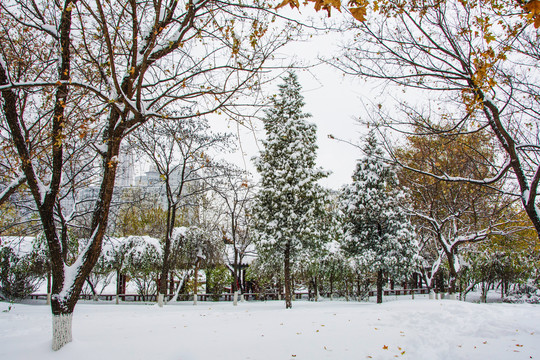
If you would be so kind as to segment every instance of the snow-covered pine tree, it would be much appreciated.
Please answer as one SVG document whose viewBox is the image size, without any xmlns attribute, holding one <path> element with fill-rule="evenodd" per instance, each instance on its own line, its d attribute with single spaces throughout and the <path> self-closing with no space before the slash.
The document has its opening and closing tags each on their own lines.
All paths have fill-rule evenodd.
<svg viewBox="0 0 540 360">
<path fill-rule="evenodd" d="M 273 99 L 273 107 L 266 112 L 264 123 L 267 139 L 263 142 L 264 148 L 256 162 L 257 171 L 261 174 L 261 183 L 253 211 L 255 220 L 256 240 L 260 261 L 264 263 L 266 257 L 270 262 L 280 259 L 283 264 L 286 309 L 292 307 L 292 289 L 291 268 L 306 248 L 319 246 L 322 238 L 319 233 L 319 226 L 324 207 L 324 196 L 320 186 L 316 185 L 317 180 L 328 174 L 315 166 L 316 152 L 316 125 L 305 121 L 311 115 L 301 112 L 304 103 L 300 85 L 294 73 L 289 73 L 284 79 L 284 83 L 279 86 L 279 93 Z"/>
<path fill-rule="evenodd" d="M 344 235 L 342 249 L 352 257 L 360 266 L 373 268 L 377 273 L 377 303 L 382 303 L 383 272 L 396 278 L 407 272 L 414 263 L 417 256 L 417 248 L 413 229 L 401 205 L 405 199 L 405 193 L 397 189 L 397 180 L 394 168 L 383 160 L 383 151 L 377 142 L 373 130 L 367 137 L 364 149 L 365 157 L 358 161 L 352 184 L 348 185 L 343 189 L 341 209 L 343 218 Z"/>
</svg>

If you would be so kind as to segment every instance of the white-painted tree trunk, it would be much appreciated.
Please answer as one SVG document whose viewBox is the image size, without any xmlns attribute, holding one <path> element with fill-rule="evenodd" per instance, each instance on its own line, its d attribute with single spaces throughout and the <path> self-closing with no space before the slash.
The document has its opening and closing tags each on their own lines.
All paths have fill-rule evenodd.
<svg viewBox="0 0 540 360">
<path fill-rule="evenodd" d="M 159 307 L 163 307 L 164 305 L 164 295 L 161 293 L 159 293 L 158 296 L 157 303 Z"/>
<path fill-rule="evenodd" d="M 233 299 L 233 306 L 237 306 L 238 304 L 238 290 L 234 292 Z"/>
<path fill-rule="evenodd" d="M 46 301 L 46 305 L 50 305 L 51 303 L 51 293 L 47 293 Z"/>
<path fill-rule="evenodd" d="M 63 346 L 72 341 L 72 319 L 73 313 L 68 313 L 70 314 L 52 315 L 53 334 L 52 349 L 56 351 L 63 347 Z"/>
<path fill-rule="evenodd" d="M 429 295 L 429 299 L 432 300 L 435 298 L 435 293 L 431 290 L 430 289 Z"/>
<path fill-rule="evenodd" d="M 196 293 L 194 293 L 193 298 L 193 305 L 197 305 L 198 294 Z"/>
</svg>

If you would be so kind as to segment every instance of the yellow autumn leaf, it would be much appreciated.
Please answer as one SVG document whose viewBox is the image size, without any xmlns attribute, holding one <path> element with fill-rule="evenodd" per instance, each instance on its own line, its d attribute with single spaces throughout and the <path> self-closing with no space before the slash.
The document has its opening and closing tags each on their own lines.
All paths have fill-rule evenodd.
<svg viewBox="0 0 540 360">
<path fill-rule="evenodd" d="M 287 5 L 290 5 L 291 8 L 299 8 L 299 1 L 297 0 L 284 0 L 282 3 L 276 6 L 276 9 L 278 9 Z"/>
<path fill-rule="evenodd" d="M 350 8 L 351 15 L 357 20 L 363 22 L 366 20 L 366 8 L 364 7 L 359 7 L 355 8 Z"/>
<path fill-rule="evenodd" d="M 540 15 L 540 0 L 533 0 L 524 5 L 523 8 L 528 12 L 534 15 Z"/>
</svg>

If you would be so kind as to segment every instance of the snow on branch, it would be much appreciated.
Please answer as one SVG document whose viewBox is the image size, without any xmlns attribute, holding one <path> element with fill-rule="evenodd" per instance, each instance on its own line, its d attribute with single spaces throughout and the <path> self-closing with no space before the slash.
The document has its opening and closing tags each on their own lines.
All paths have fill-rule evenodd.
<svg viewBox="0 0 540 360">
<path fill-rule="evenodd" d="M 450 182 L 464 182 L 481 185 L 487 185 L 492 184 L 502 179 L 502 178 L 508 171 L 511 167 L 511 161 L 509 158 L 496 175 L 490 178 L 478 179 L 469 178 L 465 177 L 458 177 L 450 176 L 444 172 L 443 175 L 438 175 L 409 166 L 404 164 L 395 158 L 392 160 L 387 160 L 395 163 L 401 167 L 407 170 L 434 178 L 438 180 Z"/>
<path fill-rule="evenodd" d="M 38 30 L 46 33 L 53 37 L 56 41 L 60 39 L 60 35 L 57 29 L 54 25 L 43 23 L 36 23 L 38 22 L 31 23 L 24 21 L 22 17 L 18 16 L 10 11 L 8 8 L 0 5 L 1 7 L 0 9 L 10 15 L 10 18 L 16 21 L 20 24 L 24 26 Z M 39 13 L 39 11 L 35 5 L 32 9 L 34 13 L 33 19 L 38 19 L 44 21 L 43 14 Z M 26 10 L 30 10 L 27 7 Z"/>
<path fill-rule="evenodd" d="M 0 193 L 0 205 L 7 201 L 10 196 L 24 183 L 26 182 L 26 176 L 22 175 L 15 179 L 1 192 Z"/>
</svg>

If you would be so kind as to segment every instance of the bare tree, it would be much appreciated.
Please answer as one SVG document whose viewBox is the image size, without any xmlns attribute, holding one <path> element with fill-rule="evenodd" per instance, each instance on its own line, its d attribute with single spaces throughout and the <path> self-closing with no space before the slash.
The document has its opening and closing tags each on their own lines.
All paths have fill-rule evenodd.
<svg viewBox="0 0 540 360">
<path fill-rule="evenodd" d="M 237 305 L 239 292 L 242 292 L 241 273 L 242 270 L 241 265 L 244 259 L 249 252 L 252 241 L 251 233 L 252 217 L 249 212 L 250 210 L 250 204 L 253 199 L 253 186 L 249 180 L 249 174 L 237 169 L 229 169 L 222 178 L 218 186 L 215 190 L 222 199 L 225 204 L 224 210 L 226 218 L 225 224 L 222 228 L 223 238 L 226 244 L 232 248 L 232 254 L 228 250 L 226 255 L 229 269 L 233 277 L 233 290 L 234 294 L 233 305 Z"/>
<path fill-rule="evenodd" d="M 43 46 L 13 41 L 18 46 L 31 46 L 35 51 L 25 79 L 17 81 L 14 74 L 17 59 L 0 54 L 0 88 L 3 102 L 2 117 L 17 158 L 11 179 L 23 176 L 37 208 L 49 249 L 52 271 L 53 349 L 57 350 L 72 339 L 71 330 L 72 314 L 85 280 L 98 259 L 106 230 L 122 140 L 133 130 L 151 119 L 170 120 L 191 118 L 216 111 L 232 111 L 238 98 L 260 84 L 259 73 L 274 51 L 288 41 L 288 31 L 277 32 L 270 28 L 269 8 L 263 3 L 245 5 L 235 2 L 178 0 L 135 1 L 65 0 L 52 4 L 48 1 L 14 0 L 0 3 L 0 10 L 15 25 L 2 31 L 2 48 L 19 33 L 36 34 L 30 40 L 40 41 Z M 91 216 L 87 245 L 73 262 L 67 260 L 63 235 L 62 204 L 59 200 L 68 172 L 69 152 L 88 152 L 99 158 L 87 165 L 98 167 L 94 181 L 98 189 Z M 21 104 L 26 95 L 35 105 L 35 111 L 25 111 Z M 77 109 L 81 116 L 71 116 Z"/>
<path fill-rule="evenodd" d="M 171 237 L 176 226 L 177 212 L 180 207 L 187 206 L 190 197 L 207 190 L 206 186 L 187 186 L 194 183 L 202 184 L 220 175 L 217 171 L 218 164 L 211 159 L 210 155 L 212 151 L 226 151 L 230 147 L 231 137 L 225 134 L 213 133 L 209 130 L 209 126 L 204 119 L 191 119 L 187 121 L 169 123 L 149 122 L 139 129 L 133 135 L 134 140 L 133 145 L 135 150 L 140 150 L 150 162 L 159 174 L 160 179 L 159 184 L 163 186 L 166 197 L 166 225 L 164 237 L 163 258 L 159 289 L 158 305 L 163 307 L 163 300 L 167 293 L 167 282 L 170 265 L 169 260 L 171 248 Z"/>
<path fill-rule="evenodd" d="M 387 81 L 414 91 L 418 104 L 402 101 L 400 114 L 392 116 L 383 104 L 378 104 L 377 124 L 407 134 L 426 135 L 439 134 L 458 136 L 488 130 L 496 143 L 497 155 L 492 161 L 485 160 L 485 165 L 491 169 L 489 178 L 476 178 L 463 174 L 434 173 L 422 168 L 405 167 L 445 181 L 462 182 L 491 186 L 508 175 L 517 186 L 514 195 L 519 198 L 536 230 L 540 235 L 540 213 L 536 205 L 538 185 L 540 181 L 540 162 L 538 156 L 539 140 L 538 122 L 540 111 L 538 93 L 538 38 L 531 22 L 520 15 L 521 9 L 517 3 L 499 8 L 458 1 L 428 1 L 421 6 L 413 2 L 400 5 L 395 1 L 389 1 L 384 15 L 368 22 L 353 24 L 351 30 L 359 33 L 355 40 L 333 64 L 348 74 Z"/>
</svg>

